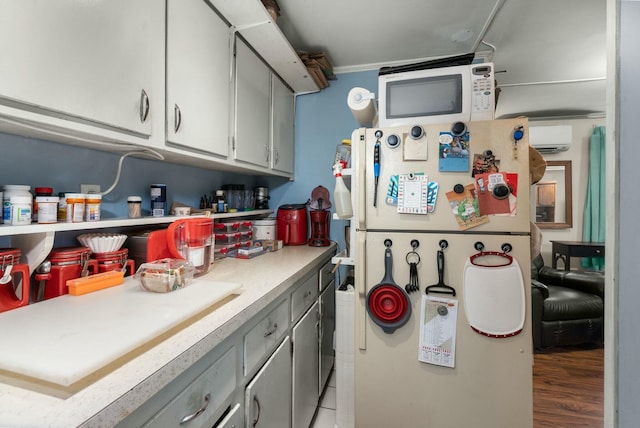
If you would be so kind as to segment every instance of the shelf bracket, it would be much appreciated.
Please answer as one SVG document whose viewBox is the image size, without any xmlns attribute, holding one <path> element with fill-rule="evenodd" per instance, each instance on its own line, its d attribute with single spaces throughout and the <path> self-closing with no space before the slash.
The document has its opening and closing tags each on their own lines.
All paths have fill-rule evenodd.
<svg viewBox="0 0 640 428">
<path fill-rule="evenodd" d="M 30 234 L 14 235 L 11 238 L 11 246 L 22 249 L 22 256 L 26 259 L 29 266 L 30 272 L 34 272 L 37 267 L 44 261 L 52 249 L 53 247 L 55 234 L 54 230 Z"/>
</svg>

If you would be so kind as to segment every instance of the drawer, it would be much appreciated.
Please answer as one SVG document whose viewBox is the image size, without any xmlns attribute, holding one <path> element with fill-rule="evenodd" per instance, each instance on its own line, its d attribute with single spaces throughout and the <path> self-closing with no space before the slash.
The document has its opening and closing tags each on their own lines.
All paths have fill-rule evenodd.
<svg viewBox="0 0 640 428">
<path fill-rule="evenodd" d="M 319 269 L 319 273 L 320 277 L 319 284 L 319 292 L 325 289 L 327 285 L 331 283 L 335 278 L 335 274 L 331 272 L 333 271 L 334 267 L 333 263 L 329 261 Z"/>
<path fill-rule="evenodd" d="M 287 301 L 283 300 L 276 308 L 271 311 L 254 327 L 244 336 L 244 375 L 250 373 L 262 359 L 276 347 L 279 339 L 283 337 L 288 328 L 288 310 Z"/>
<path fill-rule="evenodd" d="M 313 303 L 316 299 L 318 292 L 318 274 L 314 272 L 310 277 L 306 278 L 303 282 L 291 295 L 291 320 L 292 322 L 298 319 Z"/>
<path fill-rule="evenodd" d="M 188 427 L 205 426 L 211 426 L 215 421 L 214 416 L 218 416 L 217 411 L 227 398 L 232 394 L 236 387 L 236 360 L 235 347 L 234 346 L 206 370 L 149 421 L 143 427 L 158 427 L 179 426 L 186 423 L 185 419 L 190 417 Z"/>
</svg>

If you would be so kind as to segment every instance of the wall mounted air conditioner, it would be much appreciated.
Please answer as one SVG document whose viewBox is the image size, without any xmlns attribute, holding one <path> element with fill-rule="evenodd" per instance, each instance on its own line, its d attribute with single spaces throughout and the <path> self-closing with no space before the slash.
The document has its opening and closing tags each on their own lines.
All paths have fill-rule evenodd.
<svg viewBox="0 0 640 428">
<path fill-rule="evenodd" d="M 570 148 L 572 141 L 572 127 L 567 125 L 541 126 L 529 125 L 529 144 L 543 154 L 551 154 L 566 151 Z"/>
</svg>

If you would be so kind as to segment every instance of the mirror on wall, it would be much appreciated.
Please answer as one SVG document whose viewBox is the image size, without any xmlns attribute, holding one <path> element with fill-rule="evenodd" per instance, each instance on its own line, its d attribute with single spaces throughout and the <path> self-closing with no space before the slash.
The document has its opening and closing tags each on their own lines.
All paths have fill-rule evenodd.
<svg viewBox="0 0 640 428">
<path fill-rule="evenodd" d="M 545 173 L 543 177 L 535 186 L 535 223 L 540 229 L 551 228 L 559 229 L 572 227 L 572 183 L 571 160 L 565 160 L 563 161 L 547 161 L 547 165 Z"/>
</svg>

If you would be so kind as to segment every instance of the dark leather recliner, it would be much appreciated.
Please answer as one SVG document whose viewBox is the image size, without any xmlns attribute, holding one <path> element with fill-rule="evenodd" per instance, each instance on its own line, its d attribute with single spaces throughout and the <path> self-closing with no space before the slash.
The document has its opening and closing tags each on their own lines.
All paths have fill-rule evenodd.
<svg viewBox="0 0 640 428">
<path fill-rule="evenodd" d="M 541 256 L 537 256 L 532 262 L 531 268 L 532 300 L 532 322 L 533 344 L 535 348 L 542 349 L 557 346 L 568 346 L 590 344 L 602 345 L 604 341 L 604 275 L 599 273 L 590 273 L 559 270 L 544 266 L 544 262 Z"/>
</svg>

